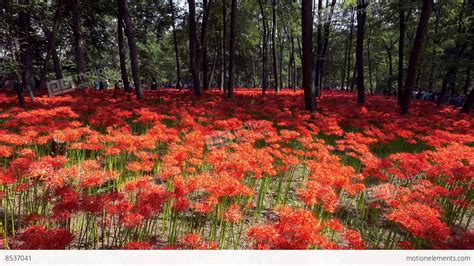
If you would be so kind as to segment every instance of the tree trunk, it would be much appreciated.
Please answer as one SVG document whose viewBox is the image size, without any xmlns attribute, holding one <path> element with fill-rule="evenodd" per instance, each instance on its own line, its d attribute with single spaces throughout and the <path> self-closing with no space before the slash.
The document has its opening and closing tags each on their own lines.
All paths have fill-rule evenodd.
<svg viewBox="0 0 474 266">
<path fill-rule="evenodd" d="M 462 113 L 469 114 L 471 111 L 474 104 L 474 89 L 472 89 L 466 101 L 461 109 L 460 113 Z"/>
<path fill-rule="evenodd" d="M 32 101 L 34 101 L 33 88 L 35 88 L 35 84 L 32 63 L 31 37 L 30 36 L 30 13 L 26 10 L 20 10 L 18 17 L 20 33 L 20 60 L 22 67 L 22 85 L 18 85 L 22 88 L 21 90 L 21 97 L 23 97 L 23 88 L 27 87 L 26 88 Z M 28 5 L 30 1 L 23 1 L 23 4 Z"/>
<path fill-rule="evenodd" d="M 319 89 L 320 73 L 321 60 L 322 54 L 321 56 L 322 50 L 322 27 L 321 22 L 323 6 L 322 5 L 322 0 L 318 0 L 318 7 L 317 14 L 318 18 L 317 19 L 318 23 L 317 30 L 317 41 L 315 67 L 315 81 L 314 79 L 315 87 L 314 85 L 315 91 L 315 97 L 319 96 L 320 88 Z"/>
<path fill-rule="evenodd" d="M 266 16 L 264 10 L 262 0 L 259 0 L 259 5 L 262 18 L 263 28 L 263 32 L 262 53 L 262 94 L 264 95 L 266 94 L 267 86 L 267 68 L 266 70 L 267 64 L 267 56 L 268 32 Z"/>
<path fill-rule="evenodd" d="M 445 99 L 447 95 L 448 91 L 452 91 L 455 85 L 456 73 L 457 69 L 453 66 L 450 66 L 447 71 L 444 77 L 442 82 L 442 86 L 439 97 L 438 97 L 436 105 L 439 107 L 444 103 L 447 102 Z"/>
<path fill-rule="evenodd" d="M 277 42 L 277 37 L 278 17 L 277 12 L 278 0 L 272 0 L 272 13 L 273 17 L 272 34 L 272 41 L 273 63 L 274 85 L 275 92 L 279 92 L 280 90 L 279 78 L 278 71 L 278 63 Z"/>
<path fill-rule="evenodd" d="M 207 44 L 206 38 L 207 36 L 207 28 L 212 0 L 203 0 L 203 5 L 204 13 L 202 22 L 201 37 L 202 59 L 203 82 L 203 90 L 205 90 L 209 89 L 208 67 L 208 60 L 207 55 L 208 57 Z"/>
<path fill-rule="evenodd" d="M 171 9 L 172 21 L 173 40 L 174 46 L 175 55 L 176 63 L 176 73 L 177 77 L 176 86 L 177 89 L 181 89 L 181 80 L 180 65 L 180 61 L 178 47 L 178 42 L 176 28 L 176 24 L 175 11 L 173 3 L 173 0 L 169 0 L 169 4 Z"/>
<path fill-rule="evenodd" d="M 369 30 L 367 38 L 367 53 L 369 77 L 369 88 L 370 94 L 373 94 L 372 74 L 371 54 L 370 51 L 370 34 L 371 36 L 370 27 L 370 23 L 367 24 L 369 24 L 368 26 Z"/>
<path fill-rule="evenodd" d="M 349 84 L 351 79 L 350 75 L 350 71 L 353 70 L 353 65 L 351 64 L 352 54 L 352 43 L 353 37 L 354 19 L 354 13 L 352 13 L 351 20 L 349 38 L 348 58 L 347 71 L 347 81 L 346 86 L 349 87 Z M 352 91 L 353 86 L 351 84 L 351 93 Z"/>
<path fill-rule="evenodd" d="M 118 0 L 119 12 L 121 12 L 121 17 L 123 18 L 125 26 L 125 30 L 127 37 L 129 48 L 131 64 L 132 73 L 137 99 L 143 99 L 144 97 L 143 91 L 141 87 L 141 83 L 139 71 L 139 66 L 137 48 L 133 23 L 131 19 L 128 11 L 128 7 L 127 0 Z"/>
<path fill-rule="evenodd" d="M 291 46 L 290 47 L 289 59 L 288 68 L 288 87 L 294 90 L 295 90 L 295 88 L 293 70 L 296 66 L 295 67 L 295 62 L 294 43 L 294 37 L 291 27 L 290 29 L 290 34 L 289 38 Z"/>
<path fill-rule="evenodd" d="M 322 82 L 324 74 L 324 65 L 327 52 L 329 45 L 329 41 L 330 29 L 335 3 L 336 5 L 336 0 L 332 0 L 329 12 L 329 16 L 328 16 L 324 26 L 324 33 L 322 53 L 320 65 L 319 69 L 320 73 L 319 77 L 320 77 L 319 85 L 320 89 L 319 92 L 319 96 L 321 96 Z"/>
<path fill-rule="evenodd" d="M 63 78 L 62 71 L 61 61 L 57 51 L 57 47 L 54 47 L 52 52 L 53 66 L 55 74 L 55 78 L 57 79 L 61 79 Z"/>
<path fill-rule="evenodd" d="M 291 31 L 291 54 L 292 72 L 290 72 L 291 80 L 291 86 L 294 91 L 296 91 L 297 84 L 296 83 L 296 69 L 295 50 L 294 39 L 294 35 Z"/>
<path fill-rule="evenodd" d="M 384 43 L 383 46 L 384 46 L 386 51 L 387 51 L 388 61 L 388 83 L 387 85 L 391 93 L 392 91 L 393 73 L 393 60 L 392 51 L 394 44 L 395 46 L 396 40 L 395 42 L 390 44 L 390 46 Z"/>
<path fill-rule="evenodd" d="M 443 80 L 442 88 L 437 104 L 438 108 L 443 102 L 443 100 L 448 92 L 449 91 L 451 95 L 455 92 L 455 86 L 456 78 L 458 71 L 458 60 L 462 59 L 463 53 L 467 47 L 467 43 L 459 40 L 461 39 L 456 39 L 455 46 L 453 50 L 449 49 L 454 53 L 454 56 L 448 52 L 450 59 L 447 63 L 449 66 L 446 74 Z M 463 0 L 463 5 L 460 12 L 458 22 L 458 33 L 463 34 L 465 33 L 465 29 L 462 21 L 465 2 Z M 452 60 L 455 62 L 450 62 Z"/>
<path fill-rule="evenodd" d="M 428 25 L 429 20 L 432 10 L 433 0 L 423 0 L 422 9 L 419 23 L 417 29 L 413 47 L 410 56 L 409 63 L 407 71 L 407 75 L 404 88 L 404 92 L 401 111 L 403 115 L 409 113 L 409 109 L 413 87 L 415 84 L 415 82 L 417 67 L 421 53 L 425 41 Z"/>
<path fill-rule="evenodd" d="M 218 52 L 216 51 L 213 57 L 213 61 L 212 65 L 211 72 L 209 80 L 209 86 L 212 86 L 214 78 L 215 69 L 217 58 L 217 56 Z"/>
<path fill-rule="evenodd" d="M 399 39 L 398 62 L 398 79 L 397 77 L 398 85 L 398 104 L 401 106 L 402 101 L 404 92 L 403 89 L 404 66 L 404 51 L 405 35 L 406 27 L 405 10 L 404 12 L 405 6 L 405 2 L 404 0 L 400 0 L 399 5 Z"/>
<path fill-rule="evenodd" d="M 418 89 L 420 87 L 419 84 L 422 71 L 422 69 L 420 69 L 417 73 L 416 80 L 414 88 Z"/>
<path fill-rule="evenodd" d="M 74 43 L 74 51 L 76 67 L 77 81 L 80 88 L 85 88 L 85 70 L 84 57 L 83 42 L 81 24 L 81 6 L 79 0 L 72 0 L 73 23 Z"/>
<path fill-rule="evenodd" d="M 356 79 L 357 74 L 357 70 L 356 66 L 353 66 L 353 71 L 351 81 L 350 93 L 351 91 L 351 94 L 354 90 Z"/>
<path fill-rule="evenodd" d="M 58 80 L 63 78 L 62 72 L 62 68 L 60 58 L 58 54 L 57 49 L 56 42 L 55 45 L 52 50 L 52 54 L 51 54 L 53 62 L 53 66 L 55 74 L 55 78 Z M 51 31 L 44 29 L 44 32 L 48 40 L 49 38 L 50 40 Z"/>
<path fill-rule="evenodd" d="M 471 67 L 469 64 L 466 70 L 466 77 L 465 82 L 463 88 L 463 93 L 466 95 L 468 93 L 469 85 L 470 87 L 471 75 Z"/>
<path fill-rule="evenodd" d="M 283 68 L 284 50 L 284 37 L 280 38 L 280 50 L 278 55 L 279 57 L 279 82 L 280 88 L 284 88 L 285 86 L 283 80 Z"/>
<path fill-rule="evenodd" d="M 356 58 L 357 80 L 357 86 L 358 96 L 357 101 L 359 105 L 364 104 L 365 100 L 365 92 L 364 75 L 363 52 L 363 46 L 364 34 L 366 18 L 366 9 L 367 5 L 364 0 L 358 0 L 357 13 L 357 31 L 356 54 Z"/>
<path fill-rule="evenodd" d="M 237 26 L 237 0 L 232 0 L 231 11 L 231 16 L 230 35 L 229 40 L 230 38 L 229 53 L 229 67 L 228 90 L 228 98 L 234 98 L 234 94 L 235 78 L 234 74 L 235 62 L 236 40 L 237 34 L 236 36 Z"/>
<path fill-rule="evenodd" d="M 123 30 L 124 26 L 123 19 L 121 16 L 120 12 L 118 12 L 118 28 L 117 26 L 118 38 L 119 58 L 120 63 L 121 75 L 125 90 L 130 90 L 130 87 L 128 74 L 126 66 L 126 53 L 124 45 L 124 41 Z"/>
<path fill-rule="evenodd" d="M 438 39 L 437 35 L 439 27 L 439 23 L 441 7 L 440 3 L 436 12 L 435 29 L 434 31 L 433 46 L 431 58 L 430 73 L 428 86 L 428 90 L 432 92 L 433 86 L 434 73 L 435 65 L 436 49 L 438 45 Z"/>
<path fill-rule="evenodd" d="M 313 114 L 316 110 L 316 104 L 313 92 L 314 81 L 312 75 L 313 68 L 312 66 L 313 62 L 312 47 L 313 49 L 312 41 L 313 29 L 312 6 L 312 0 L 302 0 L 302 46 L 303 53 L 302 58 L 303 78 L 303 82 L 305 105 L 305 110 L 309 111 Z"/>
<path fill-rule="evenodd" d="M 393 72 L 392 55 L 391 51 L 393 46 L 388 47 L 385 43 L 384 46 L 387 52 L 389 63 L 389 70 L 388 85 L 387 85 L 391 93 L 392 89 L 392 86 Z"/>
<path fill-rule="evenodd" d="M 227 20 L 226 0 L 222 0 L 222 19 L 223 23 L 222 30 L 222 40 L 221 69 L 221 89 L 223 90 L 224 94 L 225 96 L 226 94 L 226 90 L 225 86 L 226 86 L 225 82 L 226 74 L 226 32 L 227 24 L 226 20 Z"/>
<path fill-rule="evenodd" d="M 349 49 L 349 38 L 348 36 L 347 41 L 345 47 L 343 62 L 343 66 L 341 70 L 341 85 L 340 83 L 341 90 L 345 90 L 346 86 L 346 70 L 348 57 Z"/>
<path fill-rule="evenodd" d="M 195 18 L 196 14 L 195 7 L 196 7 L 195 0 L 188 0 L 189 12 L 189 39 L 190 61 L 190 68 L 192 76 L 193 82 L 193 87 L 195 96 L 201 96 L 200 84 L 199 75 L 197 67 L 197 46 L 198 48 L 197 39 L 196 19 Z"/>
<path fill-rule="evenodd" d="M 52 30 L 50 34 L 46 34 L 48 39 L 48 43 L 46 55 L 45 59 L 43 63 L 41 71 L 40 80 L 39 90 L 43 90 L 46 86 L 46 74 L 47 70 L 48 62 L 52 54 L 54 49 L 55 49 L 56 35 L 59 30 L 59 24 L 61 20 L 61 16 L 62 0 L 58 0 L 57 5 L 57 9 L 54 16 L 53 21 L 53 26 Z"/>
</svg>

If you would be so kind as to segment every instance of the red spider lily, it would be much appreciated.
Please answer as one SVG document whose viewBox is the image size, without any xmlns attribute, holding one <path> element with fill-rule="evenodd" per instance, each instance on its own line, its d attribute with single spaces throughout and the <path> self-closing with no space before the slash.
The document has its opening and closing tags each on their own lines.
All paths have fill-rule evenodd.
<svg viewBox="0 0 474 266">
<path fill-rule="evenodd" d="M 139 193 L 137 200 L 133 209 L 139 213 L 146 218 L 151 218 L 153 214 L 157 214 L 157 213 L 161 212 L 163 206 L 166 200 L 170 197 L 171 193 L 165 191 L 164 187 L 158 186 L 146 192 Z"/>
<path fill-rule="evenodd" d="M 66 220 L 72 217 L 73 213 L 79 209 L 79 200 L 80 194 L 70 187 L 63 187 L 55 190 L 54 197 L 58 197 L 58 202 L 54 205 L 53 209 L 53 215 L 54 219 L 59 220 Z"/>
<path fill-rule="evenodd" d="M 361 236 L 357 231 L 351 230 L 347 230 L 344 235 L 346 240 L 347 240 L 350 249 L 365 249 L 365 245 L 363 240 Z"/>
<path fill-rule="evenodd" d="M 152 250 L 153 248 L 153 247 L 150 243 L 146 242 L 128 242 L 124 247 L 124 249 L 129 250 Z"/>
<path fill-rule="evenodd" d="M 243 216 L 243 214 L 240 206 L 236 204 L 233 204 L 225 211 L 224 216 L 224 220 L 231 223 L 236 223 L 241 221 Z"/>
<path fill-rule="evenodd" d="M 415 236 L 421 238 L 425 239 L 436 245 L 444 243 L 448 238 L 450 234 L 449 227 L 444 222 L 440 220 L 440 213 L 436 210 L 420 203 L 410 203 L 391 212 L 386 218 L 395 222 Z"/>
<path fill-rule="evenodd" d="M 0 168 L 0 184 L 2 185 L 6 185 L 11 184 L 15 182 L 15 178 L 13 173 L 8 171 L 5 169 Z"/>
<path fill-rule="evenodd" d="M 327 222 L 326 226 L 334 230 L 335 231 L 340 233 L 344 231 L 345 229 L 345 227 L 341 224 L 339 220 L 335 219 L 331 219 L 331 220 Z"/>
<path fill-rule="evenodd" d="M 209 242 L 209 243 L 202 240 L 201 236 L 196 234 L 188 234 L 184 237 L 183 241 L 183 245 L 184 244 L 186 248 L 193 249 L 205 250 L 210 249 L 216 249 L 218 245 L 214 242 Z"/>
<path fill-rule="evenodd" d="M 287 207 L 282 207 L 279 211 L 280 217 L 278 222 L 273 225 L 262 225 L 251 228 L 248 232 L 249 237 L 255 240 L 255 248 L 264 249 L 306 249 L 316 244 L 324 242 L 319 234 L 318 234 L 322 228 L 319 221 L 315 219 L 311 212 L 299 209 L 294 210 Z"/>
<path fill-rule="evenodd" d="M 13 154 L 13 147 L 8 146 L 4 146 L 0 145 L 0 157 L 7 157 L 7 158 L 12 156 Z"/>
<path fill-rule="evenodd" d="M 307 205 L 311 206 L 322 203 L 325 210 L 332 213 L 336 210 L 338 197 L 336 193 L 331 187 L 322 185 L 318 182 L 314 181 L 311 181 L 306 184 L 306 188 L 300 190 L 298 194 L 302 201 Z"/>
<path fill-rule="evenodd" d="M 127 228 L 134 228 L 138 226 L 142 223 L 144 218 L 141 214 L 137 213 L 127 213 L 121 217 L 120 222 Z"/>
<path fill-rule="evenodd" d="M 70 244 L 74 237 L 69 231 L 62 229 L 47 229 L 43 226 L 33 226 L 29 227 L 17 237 L 17 243 L 14 248 L 21 249 L 64 249 Z"/>
<path fill-rule="evenodd" d="M 396 113 L 396 100 L 375 95 L 368 97 L 363 109 L 352 103 L 354 95 L 346 92 L 326 91 L 319 103 L 320 111 L 315 119 L 301 109 L 301 92 L 284 91 L 262 99 L 258 90 L 241 89 L 237 92 L 235 101 L 225 101 L 217 91 L 207 91 L 202 101 L 197 101 L 185 92 L 169 91 L 149 92 L 146 101 L 131 101 L 129 93 L 111 94 L 103 92 L 88 92 L 79 96 L 40 97 L 28 113 L 19 108 L 12 108 L 15 98 L 0 94 L 0 102 L 7 104 L 0 117 L 0 183 L 4 188 L 0 194 L 6 204 L 7 219 L 15 219 L 15 228 L 31 225 L 46 225 L 50 228 L 71 228 L 71 234 L 77 237 L 77 248 L 165 248 L 180 249 L 241 248 L 248 242 L 252 248 L 267 249 L 363 249 L 367 247 L 434 248 L 472 248 L 472 233 L 464 231 L 470 214 L 469 194 L 474 186 L 471 182 L 474 162 L 474 132 L 472 116 L 459 116 L 452 107 L 439 110 L 427 103 L 415 101 L 412 115 L 401 116 Z M 372 232 L 384 228 L 388 220 L 397 225 L 396 238 L 388 239 L 389 245 L 374 245 L 372 236 L 352 228 L 353 222 L 361 222 Z M 206 147 L 206 138 L 220 131 L 229 142 L 213 148 Z M 33 233 L 55 237 L 55 230 L 38 227 Z M 287 203 L 307 209 L 285 207 L 274 213 L 267 208 Z M 373 190 L 376 201 L 367 203 L 363 196 Z M 60 146 L 66 150 L 48 157 L 55 145 Z M 16 243 L 8 230 L 6 242 L 22 244 L 18 237 Z M 405 237 L 403 242 L 395 242 L 400 235 Z M 167 237 L 168 243 L 158 244 Z M 188 229 L 197 234 L 187 235 Z"/>
<path fill-rule="evenodd" d="M 183 197 L 178 197 L 180 198 L 177 198 L 173 205 L 173 207 L 176 211 L 181 212 L 183 212 L 189 209 L 190 207 L 190 202 L 187 198 Z"/>
</svg>

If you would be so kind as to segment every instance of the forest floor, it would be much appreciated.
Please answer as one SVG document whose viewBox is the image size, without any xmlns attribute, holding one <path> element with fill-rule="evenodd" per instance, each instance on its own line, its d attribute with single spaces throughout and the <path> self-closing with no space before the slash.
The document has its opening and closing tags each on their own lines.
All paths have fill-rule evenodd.
<svg viewBox="0 0 474 266">
<path fill-rule="evenodd" d="M 0 182 L 2 247 L 17 249 L 110 249 L 114 248 L 141 249 L 253 249 L 349 249 L 474 248 L 473 216 L 474 118 L 451 107 L 436 108 L 432 102 L 413 100 L 411 115 L 399 116 L 396 98 L 367 94 L 365 106 L 356 105 L 356 94 L 337 91 L 324 91 L 318 102 L 318 112 L 314 117 L 303 110 L 303 93 L 284 90 L 278 94 L 271 92 L 264 98 L 259 90 L 237 89 L 235 99 L 226 100 L 219 91 L 207 91 L 198 99 L 188 91 L 166 90 L 146 91 L 145 100 L 137 101 L 132 93 L 118 91 L 80 92 L 54 97 L 38 97 L 33 104 L 27 100 L 28 112 L 18 107 L 15 95 L 0 94 Z"/>
</svg>

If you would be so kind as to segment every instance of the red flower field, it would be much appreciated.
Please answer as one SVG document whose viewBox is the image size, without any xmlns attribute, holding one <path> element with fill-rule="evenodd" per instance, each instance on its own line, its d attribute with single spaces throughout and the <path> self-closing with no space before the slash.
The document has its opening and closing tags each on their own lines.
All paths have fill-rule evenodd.
<svg viewBox="0 0 474 266">
<path fill-rule="evenodd" d="M 29 112 L 17 107 L 15 95 L 0 94 L 0 148 L 1 246 L 6 249 L 474 249 L 473 221 L 474 119 L 451 108 L 437 109 L 432 103 L 414 100 L 411 115 L 398 115 L 396 99 L 382 96 L 368 96 L 364 107 L 357 107 L 354 93 L 324 91 L 316 117 L 302 110 L 303 92 L 286 91 L 262 97 L 259 90 L 238 89 L 234 100 L 225 100 L 219 91 L 207 91 L 199 101 L 188 92 L 175 90 L 147 92 L 146 100 L 137 101 L 132 94 L 121 92 L 77 92 L 69 96 L 41 97 L 34 103 L 28 102 Z"/>
</svg>

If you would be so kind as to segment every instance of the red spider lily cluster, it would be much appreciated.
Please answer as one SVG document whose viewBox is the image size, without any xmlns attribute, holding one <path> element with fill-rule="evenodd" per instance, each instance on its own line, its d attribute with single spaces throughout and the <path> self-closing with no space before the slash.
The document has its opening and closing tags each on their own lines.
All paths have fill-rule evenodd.
<svg viewBox="0 0 474 266">
<path fill-rule="evenodd" d="M 208 91 L 198 100 L 185 91 L 153 91 L 142 101 L 135 101 L 132 94 L 109 92 L 76 92 L 70 95 L 51 98 L 41 96 L 35 103 L 28 103 L 29 111 L 17 108 L 15 95 L 0 95 L 0 149 L 1 247 L 12 249 L 336 249 L 416 249 L 436 248 L 473 249 L 472 221 L 473 214 L 474 138 L 473 116 L 459 114 L 452 108 L 437 109 L 428 102 L 414 101 L 412 115 L 400 116 L 397 111 L 396 99 L 369 95 L 365 107 L 357 107 L 354 94 L 342 92 L 324 92 L 316 117 L 302 110 L 302 92 L 283 92 L 262 97 L 260 91 L 240 89 L 234 101 L 225 101 L 218 91 Z M 223 132 L 233 132 L 224 145 L 209 146 L 209 139 Z"/>
</svg>

